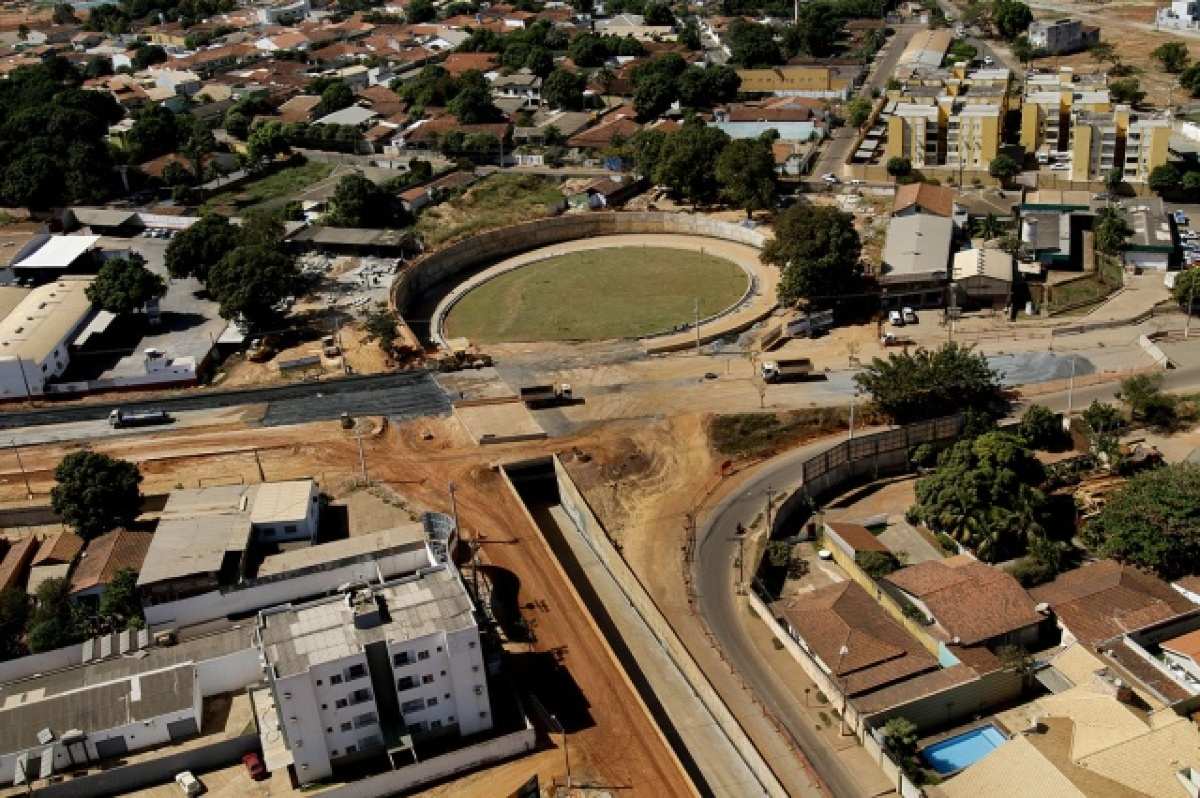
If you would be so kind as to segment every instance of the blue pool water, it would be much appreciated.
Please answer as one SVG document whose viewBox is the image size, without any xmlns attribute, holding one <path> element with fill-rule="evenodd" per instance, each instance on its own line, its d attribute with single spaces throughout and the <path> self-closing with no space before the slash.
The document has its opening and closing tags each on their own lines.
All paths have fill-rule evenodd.
<svg viewBox="0 0 1200 798">
<path fill-rule="evenodd" d="M 967 767 L 985 756 L 1006 741 L 1005 736 L 994 726 L 989 724 L 972 730 L 927 747 L 921 751 L 922 758 L 939 774 L 952 773 Z"/>
</svg>

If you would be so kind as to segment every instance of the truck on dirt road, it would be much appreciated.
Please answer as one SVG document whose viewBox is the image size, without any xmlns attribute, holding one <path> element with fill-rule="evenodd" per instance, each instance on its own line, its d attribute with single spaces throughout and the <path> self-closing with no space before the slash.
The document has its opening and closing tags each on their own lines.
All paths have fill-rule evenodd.
<svg viewBox="0 0 1200 798">
<path fill-rule="evenodd" d="M 110 426 L 114 428 L 122 428 L 157 425 L 170 423 L 174 420 L 165 410 L 128 410 L 117 408 L 110 412 L 108 419 Z"/>
<path fill-rule="evenodd" d="M 768 383 L 776 383 L 803 379 L 813 374 L 813 365 L 810 358 L 793 358 L 764 361 L 760 367 L 760 373 L 763 380 Z"/>
<path fill-rule="evenodd" d="M 530 408 L 548 407 L 572 403 L 573 399 L 572 387 L 568 384 L 564 383 L 560 385 L 543 385 L 529 386 L 520 388 L 520 399 Z"/>
</svg>

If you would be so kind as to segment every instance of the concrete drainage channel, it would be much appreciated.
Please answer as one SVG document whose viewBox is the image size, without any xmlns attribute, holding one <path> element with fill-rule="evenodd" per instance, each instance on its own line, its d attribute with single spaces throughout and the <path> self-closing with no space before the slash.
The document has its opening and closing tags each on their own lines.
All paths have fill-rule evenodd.
<svg viewBox="0 0 1200 798">
<path fill-rule="evenodd" d="M 503 475 L 534 521 L 700 794 L 716 796 L 786 796 L 785 791 L 615 548 L 557 457 L 546 457 L 502 466 Z"/>
</svg>

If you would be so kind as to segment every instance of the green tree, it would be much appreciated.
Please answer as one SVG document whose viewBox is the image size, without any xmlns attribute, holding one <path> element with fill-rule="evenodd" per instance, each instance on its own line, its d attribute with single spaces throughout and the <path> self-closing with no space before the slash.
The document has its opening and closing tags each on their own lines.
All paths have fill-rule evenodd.
<svg viewBox="0 0 1200 798">
<path fill-rule="evenodd" d="M 367 341 L 378 341 L 379 348 L 385 352 L 392 352 L 398 337 L 397 320 L 396 314 L 384 303 L 378 303 L 374 309 L 368 312 L 364 320 L 364 329 L 367 334 Z"/>
<path fill-rule="evenodd" d="M 723 149 L 716 162 L 716 176 L 722 195 L 730 204 L 745 210 L 748 219 L 754 211 L 769 209 L 774 201 L 776 176 L 774 159 L 770 145 L 756 139 L 739 139 L 731 142 Z"/>
<path fill-rule="evenodd" d="M 1174 74 L 1181 73 L 1187 66 L 1190 59 L 1189 53 L 1186 45 L 1179 41 L 1171 41 L 1162 44 L 1153 50 L 1151 54 L 1155 59 L 1159 61 L 1165 71 Z"/>
<path fill-rule="evenodd" d="M 770 27 L 738 18 L 728 27 L 727 38 L 732 56 L 732 63 L 748 68 L 772 66 L 783 63 L 783 58 L 779 47 L 775 40 L 773 31 Z"/>
<path fill-rule="evenodd" d="M 73 6 L 67 3 L 56 3 L 53 9 L 52 20 L 55 25 L 64 25 L 77 24 L 78 20 L 74 12 Z"/>
<path fill-rule="evenodd" d="M 694 51 L 698 51 L 702 49 L 702 42 L 698 24 L 694 18 L 689 18 L 684 25 L 683 29 L 678 36 L 678 41 L 684 45 L 688 50 Z"/>
<path fill-rule="evenodd" d="M 1197 305 L 1197 299 L 1200 295 L 1200 269 L 1189 269 L 1178 274 L 1172 293 L 1172 297 L 1188 314 L 1192 313 Z"/>
<path fill-rule="evenodd" d="M 1114 62 L 1118 60 L 1115 50 L 1111 42 L 1100 41 L 1090 46 L 1089 52 L 1093 59 L 1098 62 Z"/>
<path fill-rule="evenodd" d="M 792 303 L 804 300 L 814 304 L 827 304 L 840 296 L 857 291 L 862 280 L 861 254 L 862 246 L 851 215 L 829 206 L 794 205 L 776 216 L 775 235 L 762 250 L 761 258 L 764 263 L 777 267 L 781 273 L 779 296 L 781 301 Z"/>
<path fill-rule="evenodd" d="M 29 598 L 23 589 L 9 588 L 0 592 L 0 658 L 9 659 L 21 656 L 25 653 L 23 639 L 29 614 Z"/>
<path fill-rule="evenodd" d="M 1096 248 L 1102 252 L 1111 256 L 1117 255 L 1124 250 L 1127 240 L 1133 234 L 1133 230 L 1125 219 L 1121 211 L 1114 207 L 1108 206 L 1100 210 L 1093 230 Z"/>
<path fill-rule="evenodd" d="M 339 180 L 330 203 L 330 209 L 327 215 L 327 222 L 333 226 L 363 228 L 401 227 L 411 223 L 412 219 L 396 196 L 359 173 L 346 174 Z"/>
<path fill-rule="evenodd" d="M 437 15 L 436 8 L 431 0 L 413 0 L 404 8 L 406 21 L 410 24 L 417 24 L 427 22 L 436 19 Z"/>
<path fill-rule="evenodd" d="M 141 498 L 140 485 L 142 476 L 135 464 L 100 453 L 83 450 L 69 453 L 57 466 L 54 473 L 56 483 L 51 490 L 51 507 L 66 524 L 74 528 L 80 536 L 89 539 L 119 527 L 130 525 L 140 512 Z"/>
<path fill-rule="evenodd" d="M 1084 527 L 1083 541 L 1094 553 L 1152 570 L 1168 580 L 1196 572 L 1200 567 L 1200 466 L 1181 462 L 1138 474 L 1109 496 L 1103 508 Z"/>
<path fill-rule="evenodd" d="M 238 244 L 238 230 L 230 224 L 228 218 L 217 214 L 206 214 L 192 225 L 173 237 L 165 252 L 165 264 L 171 277 L 175 278 L 196 277 L 201 283 L 206 282 L 208 274 L 212 267 Z"/>
<path fill-rule="evenodd" d="M 114 629 L 135 628 L 142 628 L 144 624 L 143 611 L 137 588 L 137 572 L 130 568 L 122 568 L 116 572 L 101 596 L 98 609 L 100 616 L 107 620 L 109 626 Z"/>
<path fill-rule="evenodd" d="M 644 5 L 643 10 L 644 24 L 650 26 L 673 26 L 675 23 L 675 17 L 667 3 L 652 0 Z"/>
<path fill-rule="evenodd" d="M 1113 193 L 1118 193 L 1124 181 L 1124 175 L 1121 168 L 1114 168 L 1109 170 L 1105 174 L 1105 186 L 1108 192 Z"/>
<path fill-rule="evenodd" d="M 535 75 L 544 79 L 554 70 L 554 60 L 553 55 L 547 48 L 534 46 L 530 48 L 529 52 L 525 60 L 525 68 Z"/>
<path fill-rule="evenodd" d="M 665 74 L 657 73 L 648 76 L 638 82 L 634 95 L 634 107 L 640 120 L 645 121 L 652 121 L 660 116 L 671 107 L 678 97 L 678 87 L 675 79 Z"/>
<path fill-rule="evenodd" d="M 846 117 L 848 122 L 852 127 L 861 128 L 867 121 L 873 109 L 873 104 L 867 97 L 857 96 L 849 102 L 846 108 Z"/>
<path fill-rule="evenodd" d="M 163 279 L 149 270 L 138 260 L 123 258 L 111 258 L 102 265 L 95 279 L 84 291 L 88 299 L 103 309 L 119 315 L 128 315 L 141 308 L 149 301 L 163 296 L 166 292 L 166 285 Z"/>
<path fill-rule="evenodd" d="M 219 304 L 222 317 L 243 322 L 253 329 L 265 329 L 278 315 L 277 306 L 284 298 L 296 294 L 299 284 L 299 276 L 292 258 L 276 247 L 258 244 L 238 246 L 224 256 L 210 271 L 207 285 L 209 292 Z"/>
<path fill-rule="evenodd" d="M 876 579 L 881 578 L 896 571 L 901 565 L 896 556 L 889 552 L 877 551 L 863 551 L 856 556 L 856 564 L 869 576 Z"/>
<path fill-rule="evenodd" d="M 989 162 L 989 174 L 994 177 L 1000 180 L 1004 185 L 1008 185 L 1013 178 L 1020 174 L 1021 168 L 1020 164 L 1012 157 L 1004 154 L 1000 154 Z"/>
<path fill-rule="evenodd" d="M 1056 450 L 1062 447 L 1066 442 L 1066 438 L 1060 417 L 1055 413 L 1043 405 L 1032 404 L 1026 410 L 1021 419 L 1018 429 L 1018 435 L 1032 448 L 1042 450 Z"/>
<path fill-rule="evenodd" d="M 995 214 L 989 212 L 987 215 L 976 220 L 974 224 L 976 235 L 985 240 L 989 240 L 997 238 L 1001 236 L 1003 232 L 1003 227 L 999 221 Z"/>
<path fill-rule="evenodd" d="M 280 154 L 285 154 L 291 150 L 286 131 L 282 123 L 273 120 L 259 124 L 252 129 L 247 140 L 247 155 L 253 163 L 262 163 L 273 159 Z"/>
<path fill-rule="evenodd" d="M 85 636 L 86 632 L 70 599 L 68 581 L 60 578 L 50 578 L 40 584 L 36 592 L 34 609 L 29 622 L 28 644 L 31 651 L 35 653 L 56 649 L 72 644 Z"/>
<path fill-rule="evenodd" d="M 1010 48 L 1013 54 L 1021 63 L 1026 65 L 1035 58 L 1038 53 L 1026 35 L 1019 36 L 1011 43 Z"/>
<path fill-rule="evenodd" d="M 583 109 L 585 81 L 582 75 L 562 69 L 556 69 L 546 79 L 542 88 L 542 97 L 551 107 L 577 111 Z"/>
<path fill-rule="evenodd" d="M 989 365 L 985 356 L 957 343 L 948 343 L 933 351 L 921 348 L 911 353 L 892 353 L 886 360 L 876 358 L 854 378 L 857 386 L 870 396 L 876 408 L 896 423 L 902 424 L 952 414 L 964 408 L 976 409 L 994 418 L 1004 413 L 1008 407 L 1000 386 L 1000 376 Z"/>
<path fill-rule="evenodd" d="M 1169 430 L 1175 427 L 1178 422 L 1177 397 L 1166 393 L 1162 389 L 1162 375 L 1157 373 L 1152 375 L 1140 374 L 1122 380 L 1117 396 L 1129 409 L 1132 420 L 1156 429 Z"/>
<path fill-rule="evenodd" d="M 1096 454 L 1103 454 L 1114 459 L 1118 451 L 1119 434 L 1124 429 L 1126 422 L 1119 409 L 1114 406 L 1094 400 L 1083 412 L 1080 418 L 1092 452 Z"/>
<path fill-rule="evenodd" d="M 1140 82 L 1135 78 L 1124 78 L 1117 80 L 1111 81 L 1108 88 L 1113 101 L 1134 106 L 1140 103 L 1145 96 L 1145 92 L 1140 89 Z"/>
<path fill-rule="evenodd" d="M 888 750 L 897 760 L 896 764 L 907 773 L 914 769 L 919 735 L 917 728 L 913 723 L 903 716 L 897 716 L 890 719 L 884 724 L 883 733 L 885 744 Z"/>
<path fill-rule="evenodd" d="M 447 105 L 448 110 L 456 117 L 461 124 L 474 124 L 494 121 L 501 115 L 492 100 L 490 85 L 485 77 L 478 70 L 468 70 L 459 79 L 460 88 Z"/>
<path fill-rule="evenodd" d="M 909 158 L 900 156 L 896 156 L 889 159 L 886 164 L 886 169 L 889 175 L 898 179 L 908 177 L 912 172 L 912 165 Z"/>
<path fill-rule="evenodd" d="M 344 80 L 334 80 L 324 87 L 320 94 L 321 100 L 314 110 L 316 116 L 323 116 L 348 107 L 354 103 L 354 94 L 349 85 Z"/>
<path fill-rule="evenodd" d="M 1182 185 L 1183 191 L 1193 198 L 1200 193 L 1200 171 L 1189 171 L 1183 176 Z"/>
<path fill-rule="evenodd" d="M 996 431 L 958 442 L 942 454 L 933 473 L 919 480 L 916 487 L 916 503 L 910 511 L 933 531 L 949 535 L 986 562 L 1000 561 L 1024 550 L 1030 534 L 1041 532 L 1047 500 L 1038 487 L 1046 478 L 1042 465 L 1017 436 Z"/>
<path fill-rule="evenodd" d="M 1173 193 L 1181 187 L 1181 176 L 1177 168 L 1172 163 L 1166 163 L 1154 168 L 1149 175 L 1148 182 L 1150 188 L 1155 192 L 1161 194 Z"/>
<path fill-rule="evenodd" d="M 661 155 L 655 171 L 654 181 L 668 187 L 677 195 L 695 205 L 708 204 L 716 200 L 720 187 L 716 175 L 715 166 L 722 152 L 729 142 L 729 138 L 723 131 L 706 125 L 702 122 L 694 121 L 686 124 L 670 137 L 670 142 Z"/>
<path fill-rule="evenodd" d="M 991 16 L 992 22 L 999 34 L 1005 39 L 1010 41 L 1025 33 L 1033 19 L 1033 15 L 1028 5 L 1018 0 L 994 0 Z"/>
<path fill-rule="evenodd" d="M 152 45 L 142 42 L 137 45 L 131 60 L 131 64 L 135 70 L 142 70 L 153 65 L 165 62 L 168 57 L 165 51 L 162 47 L 156 45 Z"/>
<path fill-rule="evenodd" d="M 167 153 L 175 151 L 182 137 L 182 132 L 176 116 L 170 109 L 161 105 L 151 105 L 140 111 L 125 138 L 128 148 L 130 161 L 140 163 Z"/>
</svg>

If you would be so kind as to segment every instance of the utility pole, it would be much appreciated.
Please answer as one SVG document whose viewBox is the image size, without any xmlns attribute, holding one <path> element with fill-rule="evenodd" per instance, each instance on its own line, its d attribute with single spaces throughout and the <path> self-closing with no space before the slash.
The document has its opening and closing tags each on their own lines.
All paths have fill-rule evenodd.
<svg viewBox="0 0 1200 798">
<path fill-rule="evenodd" d="M 564 760 L 566 771 L 566 788 L 569 793 L 571 786 L 571 774 L 566 731 L 555 714 L 551 714 L 550 717 L 558 728 L 558 731 L 562 737 L 562 744 L 564 755 Z"/>
<path fill-rule="evenodd" d="M 11 441 L 11 447 L 15 457 L 26 488 L 28 499 L 32 499 L 33 495 L 28 475 L 23 466 L 23 463 L 15 439 Z"/>
<path fill-rule="evenodd" d="M 698 297 L 694 299 L 694 325 L 696 341 L 696 352 L 698 356 L 700 355 L 701 343 L 699 313 L 699 302 Z"/>
<path fill-rule="evenodd" d="M 256 447 L 253 451 L 255 461 L 260 479 L 260 482 L 266 483 L 264 471 L 261 461 L 258 449 Z"/>
<path fill-rule="evenodd" d="M 854 436 L 855 408 L 855 402 L 858 392 L 856 391 L 850 396 L 849 423 L 848 440 L 853 440 Z"/>
<path fill-rule="evenodd" d="M 1193 307 L 1196 283 L 1197 279 L 1193 276 L 1190 282 L 1188 308 L 1185 320 L 1184 339 L 1187 340 L 1190 333 L 1190 324 L 1193 311 Z"/>
<path fill-rule="evenodd" d="M 1077 363 L 1077 357 L 1071 356 L 1071 371 L 1068 388 L 1068 402 L 1065 420 L 1069 421 L 1073 411 L 1073 394 Z"/>
<path fill-rule="evenodd" d="M 774 492 L 772 486 L 768 485 L 766 489 L 767 501 L 766 515 L 767 527 L 768 538 L 772 530 L 772 520 L 773 496 Z"/>
<path fill-rule="evenodd" d="M 369 484 L 369 480 L 363 443 L 363 436 L 361 431 L 356 431 L 355 437 L 357 442 L 359 455 L 362 480 L 364 485 Z"/>
<path fill-rule="evenodd" d="M 738 543 L 739 549 L 737 564 L 738 564 L 738 595 L 745 595 L 744 551 L 745 535 L 729 539 L 730 541 Z"/>
</svg>

